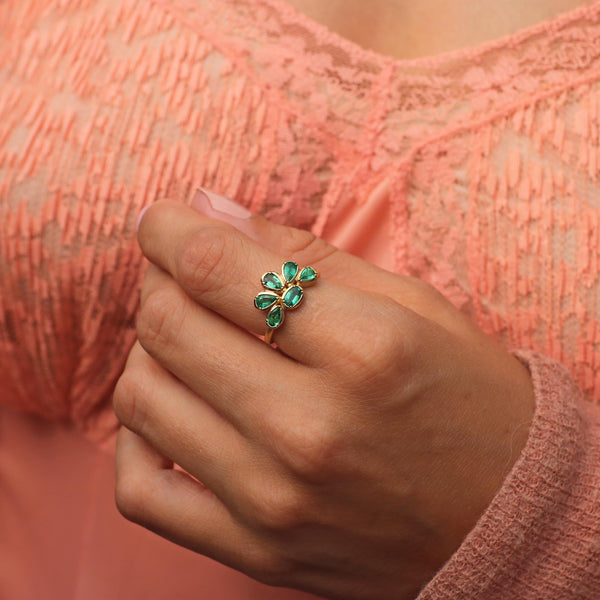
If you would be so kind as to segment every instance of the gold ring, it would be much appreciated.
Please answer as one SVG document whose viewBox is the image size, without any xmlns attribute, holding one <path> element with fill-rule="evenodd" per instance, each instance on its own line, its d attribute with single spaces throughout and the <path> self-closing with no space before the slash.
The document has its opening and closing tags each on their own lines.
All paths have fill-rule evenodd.
<svg viewBox="0 0 600 600">
<path fill-rule="evenodd" d="M 285 311 L 297 308 L 301 303 L 304 297 L 304 289 L 314 284 L 319 276 L 316 270 L 312 267 L 304 267 L 301 271 L 295 261 L 286 261 L 282 266 L 281 275 L 272 271 L 264 273 L 261 278 L 261 282 L 265 291 L 259 292 L 254 299 L 254 306 L 260 310 L 269 310 L 266 319 L 267 328 L 264 337 L 265 343 L 270 344 L 274 330 L 281 326 L 284 321 Z"/>
</svg>

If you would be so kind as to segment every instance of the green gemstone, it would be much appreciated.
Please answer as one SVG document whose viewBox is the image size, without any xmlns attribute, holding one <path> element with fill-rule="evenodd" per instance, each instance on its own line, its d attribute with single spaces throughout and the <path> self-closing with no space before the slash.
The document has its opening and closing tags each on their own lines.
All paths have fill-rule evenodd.
<svg viewBox="0 0 600 600">
<path fill-rule="evenodd" d="M 255 297 L 254 302 L 256 308 L 263 310 L 267 309 L 271 306 L 277 301 L 278 297 L 277 295 L 271 292 L 261 292 Z"/>
<path fill-rule="evenodd" d="M 315 280 L 317 278 L 317 274 L 315 270 L 311 267 L 304 267 L 300 274 L 299 280 L 302 282 L 306 282 Z"/>
<path fill-rule="evenodd" d="M 266 322 L 269 327 L 273 328 L 277 328 L 282 324 L 284 317 L 284 311 L 280 305 L 277 305 L 272 308 L 267 316 Z"/>
<path fill-rule="evenodd" d="M 263 275 L 261 280 L 264 287 L 268 289 L 275 290 L 283 290 L 283 283 L 280 277 L 277 273 L 272 272 L 268 272 Z"/>
<path fill-rule="evenodd" d="M 282 271 L 285 281 L 289 283 L 293 280 L 296 275 L 298 271 L 298 264 L 292 261 L 288 261 L 283 264 Z"/>
<path fill-rule="evenodd" d="M 289 288 L 285 293 L 283 297 L 283 301 L 286 307 L 290 308 L 294 308 L 299 304 L 303 297 L 303 291 L 301 287 L 296 285 Z"/>
</svg>

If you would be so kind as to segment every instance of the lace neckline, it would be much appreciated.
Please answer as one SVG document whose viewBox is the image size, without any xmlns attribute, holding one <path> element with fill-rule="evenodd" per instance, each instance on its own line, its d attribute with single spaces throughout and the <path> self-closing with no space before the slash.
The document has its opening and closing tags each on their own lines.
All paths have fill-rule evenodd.
<svg viewBox="0 0 600 600">
<path fill-rule="evenodd" d="M 312 19 L 284 0 L 148 0 L 157 4 L 200 35 L 252 79 L 267 87 L 295 114 L 339 139 L 354 140 L 356 129 L 365 126 L 377 129 L 385 122 L 398 133 L 399 127 L 405 136 L 413 135 L 406 124 L 410 120 L 449 126 L 462 121 L 470 115 L 525 102 L 534 95 L 563 88 L 589 75 L 590 70 L 600 70 L 600 0 L 580 6 L 507 35 L 472 46 L 412 59 L 395 59 L 365 48 Z M 422 128 L 418 123 L 415 130 L 418 135 Z"/>
<path fill-rule="evenodd" d="M 313 19 L 296 8 L 286 0 L 257 0 L 270 6 L 283 15 L 286 21 L 296 22 L 303 27 L 314 32 L 318 38 L 341 48 L 349 54 L 364 62 L 377 62 L 383 64 L 391 64 L 399 71 L 422 67 L 430 69 L 451 62 L 459 60 L 473 60 L 488 52 L 504 47 L 514 48 L 528 39 L 551 30 L 558 30 L 567 25 L 584 17 L 594 17 L 600 12 L 600 0 L 578 6 L 571 10 L 563 12 L 528 26 L 523 27 L 514 32 L 479 43 L 443 52 L 410 59 L 395 58 L 364 47 L 329 28 L 327 25 Z"/>
</svg>

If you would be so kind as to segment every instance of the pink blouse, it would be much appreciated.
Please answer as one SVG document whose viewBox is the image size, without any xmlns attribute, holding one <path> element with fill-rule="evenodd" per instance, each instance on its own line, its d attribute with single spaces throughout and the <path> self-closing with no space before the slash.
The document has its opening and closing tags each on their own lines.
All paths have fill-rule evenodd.
<svg viewBox="0 0 600 600">
<path fill-rule="evenodd" d="M 535 388 L 536 409 L 527 444 L 494 500 L 452 557 L 422 591 L 418 599 L 600 599 L 600 0 L 493 41 L 432 57 L 398 61 L 361 48 L 276 0 L 0 0 L 0 599 L 99 600 L 126 598 L 309 599 L 308 594 L 266 586 L 172 544 L 121 518 L 114 505 L 114 444 L 118 423 L 111 409 L 111 394 L 133 342 L 144 263 L 134 232 L 139 209 L 163 197 L 189 202 L 197 186 L 214 190 L 277 222 L 302 227 L 379 266 L 428 281 L 529 367 Z"/>
</svg>

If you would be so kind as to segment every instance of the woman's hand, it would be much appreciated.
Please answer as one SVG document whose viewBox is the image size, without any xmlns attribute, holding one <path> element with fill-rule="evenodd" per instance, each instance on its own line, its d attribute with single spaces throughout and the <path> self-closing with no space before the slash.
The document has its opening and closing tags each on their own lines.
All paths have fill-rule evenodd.
<svg viewBox="0 0 600 600">
<path fill-rule="evenodd" d="M 431 286 L 413 278 L 392 274 L 335 248 L 305 231 L 275 225 L 257 215 L 245 222 L 250 236 L 181 204 L 161 200 L 146 212 L 137 237 L 150 263 L 143 287 L 136 343 L 114 393 L 114 408 L 123 426 L 118 439 L 116 502 L 123 515 L 171 540 L 266 582 L 340 599 L 413 599 L 457 548 L 494 496 L 524 447 L 534 408 L 533 390 L 526 367 L 473 324 Z M 321 277 L 274 335 L 278 350 L 256 337 L 265 333 L 265 314 L 252 306 L 264 271 L 277 271 L 288 258 L 317 270 Z M 173 469 L 172 460 L 191 475 Z"/>
</svg>

